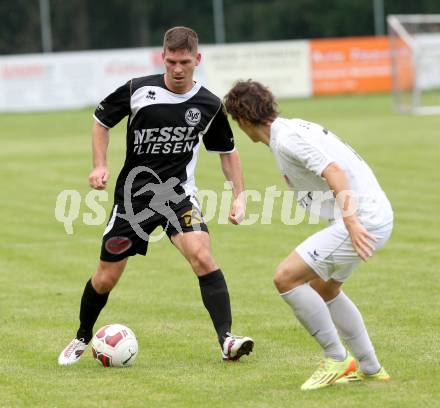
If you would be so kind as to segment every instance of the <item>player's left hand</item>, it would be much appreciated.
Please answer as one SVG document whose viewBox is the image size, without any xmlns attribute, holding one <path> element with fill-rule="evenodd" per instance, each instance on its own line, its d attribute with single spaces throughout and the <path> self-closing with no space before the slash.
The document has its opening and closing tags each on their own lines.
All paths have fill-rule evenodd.
<svg viewBox="0 0 440 408">
<path fill-rule="evenodd" d="M 229 220 L 232 224 L 236 225 L 240 224 L 243 220 L 245 216 L 246 204 L 244 199 L 240 197 L 234 199 L 229 216 Z"/>
<path fill-rule="evenodd" d="M 359 222 L 354 223 L 354 224 L 347 226 L 352 242 L 354 248 L 363 261 L 367 261 L 369 257 L 371 257 L 375 251 L 375 247 L 372 242 L 377 242 L 377 238 L 373 235 L 369 233 L 367 229 Z"/>
</svg>

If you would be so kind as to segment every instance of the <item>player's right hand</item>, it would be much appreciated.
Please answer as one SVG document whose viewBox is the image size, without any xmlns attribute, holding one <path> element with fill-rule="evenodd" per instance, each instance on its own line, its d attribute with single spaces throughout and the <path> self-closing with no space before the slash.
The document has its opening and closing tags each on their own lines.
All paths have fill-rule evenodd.
<svg viewBox="0 0 440 408">
<path fill-rule="evenodd" d="M 361 259 L 366 262 L 368 258 L 372 256 L 375 250 L 374 242 L 377 242 L 377 237 L 369 233 L 367 229 L 358 222 L 356 222 L 347 226 L 353 246 Z"/>
<path fill-rule="evenodd" d="M 108 179 L 109 179 L 109 172 L 107 168 L 108 167 L 102 166 L 100 167 L 95 167 L 90 174 L 88 179 L 90 187 L 91 187 L 98 190 L 102 190 L 106 188 Z"/>
<path fill-rule="evenodd" d="M 232 224 L 237 225 L 238 225 L 242 222 L 245 217 L 246 206 L 246 202 L 243 197 L 243 195 L 241 195 L 233 201 L 230 212 L 229 216 L 229 220 Z"/>
</svg>

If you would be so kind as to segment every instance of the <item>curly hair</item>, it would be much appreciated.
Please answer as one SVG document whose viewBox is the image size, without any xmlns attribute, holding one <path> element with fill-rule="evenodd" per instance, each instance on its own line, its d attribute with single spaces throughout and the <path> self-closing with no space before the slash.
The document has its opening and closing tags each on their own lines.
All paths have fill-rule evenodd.
<svg viewBox="0 0 440 408">
<path fill-rule="evenodd" d="M 246 81 L 237 81 L 225 97 L 224 104 L 227 111 L 236 122 L 239 118 L 249 121 L 252 125 L 259 125 L 264 124 L 275 119 L 278 115 L 277 105 L 274 97 L 271 91 L 260 83 L 249 79 Z"/>
</svg>

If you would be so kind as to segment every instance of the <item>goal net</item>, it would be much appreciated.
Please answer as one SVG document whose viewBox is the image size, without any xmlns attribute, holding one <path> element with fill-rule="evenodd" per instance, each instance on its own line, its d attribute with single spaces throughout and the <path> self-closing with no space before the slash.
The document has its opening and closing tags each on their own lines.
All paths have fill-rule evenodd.
<svg viewBox="0 0 440 408">
<path fill-rule="evenodd" d="M 440 114 L 440 15 L 391 15 L 387 17 L 391 51 L 391 60 L 392 90 L 394 107 L 398 112 L 418 114 Z"/>
</svg>

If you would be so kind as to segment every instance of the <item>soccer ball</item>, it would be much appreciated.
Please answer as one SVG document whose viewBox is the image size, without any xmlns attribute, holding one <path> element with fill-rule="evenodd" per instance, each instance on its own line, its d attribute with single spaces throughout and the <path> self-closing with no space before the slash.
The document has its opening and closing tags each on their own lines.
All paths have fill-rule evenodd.
<svg viewBox="0 0 440 408">
<path fill-rule="evenodd" d="M 131 329 L 121 324 L 111 324 L 103 327 L 98 330 L 92 340 L 92 349 L 93 357 L 105 367 L 127 367 L 132 365 L 137 357 L 138 349 L 138 344 L 135 336 Z"/>
</svg>

